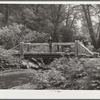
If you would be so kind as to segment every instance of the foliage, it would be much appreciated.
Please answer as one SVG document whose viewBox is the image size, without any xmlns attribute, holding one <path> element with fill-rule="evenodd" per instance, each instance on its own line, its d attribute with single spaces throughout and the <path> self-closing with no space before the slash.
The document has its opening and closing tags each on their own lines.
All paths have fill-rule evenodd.
<svg viewBox="0 0 100 100">
<path fill-rule="evenodd" d="M 28 42 L 32 43 L 41 42 L 39 43 L 43 42 L 47 42 L 50 36 L 48 33 L 40 33 L 35 31 L 29 30 L 28 29 L 28 33 L 23 37 L 23 41 L 28 43 Z"/>
<path fill-rule="evenodd" d="M 13 24 L 8 26 L 7 28 L 7 26 L 2 28 L 1 30 L 0 28 L 0 33 L 1 31 L 0 36 L 0 44 L 3 45 L 4 48 L 6 49 L 10 49 L 15 46 L 19 44 L 21 41 L 28 42 L 47 42 L 47 41 L 49 38 L 49 34 L 45 33 L 41 33 L 34 31 L 31 30 L 26 28 L 25 26 L 21 24 L 13 23 Z"/>
<path fill-rule="evenodd" d="M 89 58 L 85 59 L 84 58 L 78 59 L 69 59 L 62 57 L 64 58 L 57 59 L 51 63 L 48 67 L 52 68 L 50 69 L 52 70 L 42 71 L 42 70 L 38 72 L 38 75 L 37 73 L 35 78 L 35 74 L 33 78 L 32 84 L 38 83 L 37 84 L 37 88 L 35 89 L 60 89 L 77 90 L 89 90 L 93 89 L 92 90 L 96 89 L 96 90 L 100 89 L 100 77 L 99 72 L 100 74 L 100 67 L 99 69 L 100 62 L 99 64 L 100 59 L 95 60 L 94 58 L 92 59 L 87 59 Z M 35 83 L 34 82 L 35 80 Z"/>
<path fill-rule="evenodd" d="M 66 26 L 63 26 L 59 31 L 59 35 L 62 35 L 62 42 L 72 42 L 74 39 L 74 34 L 75 36 L 74 31 L 70 30 L 69 32 Z M 59 40 L 60 40 L 60 39 L 59 38 Z"/>
<path fill-rule="evenodd" d="M 25 88 L 22 84 L 22 86 L 20 86 L 20 89 L 23 86 L 24 90 L 25 89 L 27 88 L 30 89 L 48 89 L 53 89 L 76 90 L 99 90 L 100 88 L 100 74 L 99 76 L 100 70 L 100 58 L 94 59 L 96 58 L 85 58 L 87 59 L 82 58 L 78 59 L 76 58 L 70 59 L 63 57 L 59 59 L 55 59 L 51 64 L 46 67 L 50 68 L 46 70 L 41 69 L 37 70 L 33 70 L 29 69 L 29 72 L 31 72 L 31 75 L 32 79 L 29 85 L 27 84 Z M 5 55 L 6 54 L 5 56 L 2 54 L 3 55 L 2 60 L 4 56 L 6 60 L 5 66 L 6 64 L 6 67 L 9 62 L 10 64 L 12 59 L 8 60 L 8 57 L 10 57 L 10 56 L 6 56 L 10 54 L 9 52 L 8 54 L 6 50 L 5 53 L 6 51 Z M 1 62 L 1 57 L 0 60 L 1 64 L 0 66 L 4 64 L 4 63 Z M 18 86 L 14 88 L 19 88 Z M 28 87 L 28 86 L 31 87 L 29 88 Z M 13 61 L 14 63 L 14 58 Z"/>
<path fill-rule="evenodd" d="M 100 29 L 99 31 L 100 25 L 100 20 L 99 13 L 100 15 L 99 9 L 99 5 L 94 5 L 91 4 L 87 5 L 82 5 L 83 10 L 82 8 L 83 12 L 83 19 L 82 24 L 83 22 L 83 28 L 84 26 L 86 27 L 82 29 L 85 29 L 83 30 L 88 29 L 87 33 L 88 31 L 89 34 L 91 39 L 92 45 L 96 48 L 94 49 L 99 49 L 100 47 L 100 31 L 99 33 Z"/>
<path fill-rule="evenodd" d="M 95 48 L 99 48 L 100 41 L 99 37 L 100 17 L 99 18 L 100 10 L 99 12 L 100 5 L 79 5 L 67 4 L 65 5 L 61 4 L 57 4 L 45 5 L 47 4 L 41 5 L 40 4 L 34 5 L 21 5 L 16 4 L 16 5 L 7 4 L 3 4 L 1 5 L 0 6 L 0 27 L 8 27 L 14 23 L 20 24 L 25 26 L 26 29 L 30 29 L 31 31 L 35 31 L 41 33 L 49 33 L 52 37 L 54 42 L 58 42 L 59 40 L 59 32 L 60 34 L 60 31 L 63 36 L 63 40 L 65 41 L 65 40 L 69 41 L 71 39 L 75 37 L 71 36 L 74 32 L 74 36 L 77 34 L 81 33 L 84 35 L 88 34 L 91 39 L 91 41 Z M 9 44 L 13 45 L 12 42 Z M 62 28 L 65 27 L 67 28 Z M 9 40 L 12 41 L 14 40 Z M 65 34 L 66 32 L 66 36 Z M 89 12 L 86 12 L 87 11 Z M 65 36 L 67 37 L 64 37 Z"/>
<path fill-rule="evenodd" d="M 19 59 L 20 58 L 15 57 L 14 58 L 12 54 L 18 52 L 14 50 L 6 50 L 1 47 L 0 48 L 0 68 L 2 69 L 9 68 L 7 69 L 12 68 L 18 68 L 20 66 Z"/>
<path fill-rule="evenodd" d="M 58 34 L 60 30 L 64 25 L 65 27 L 64 22 L 66 21 L 67 30 L 72 32 L 72 30 L 75 30 L 75 27 L 74 22 L 76 18 L 75 14 L 77 10 L 74 11 L 73 8 L 75 6 L 71 5 L 56 4 L 46 5 L 47 4 L 42 5 L 36 4 L 38 5 L 16 5 L 6 4 L 4 5 L 0 5 L 1 10 L 0 11 L 0 18 L 1 22 L 0 23 L 0 27 L 5 27 L 14 24 L 12 23 L 17 23 L 18 25 L 20 24 L 25 26 L 27 30 L 28 29 L 31 29 L 29 30 L 34 31 L 41 33 L 49 33 L 52 37 L 54 42 L 58 42 L 59 36 L 59 34 Z M 64 34 L 65 36 L 65 31 Z"/>
<path fill-rule="evenodd" d="M 22 29 L 23 25 L 19 24 L 19 26 L 17 23 L 13 23 L 13 25 L 9 25 L 7 28 L 7 26 L 2 28 L 1 30 L 0 28 L 0 42 L 3 46 L 5 49 L 9 49 L 15 46 L 16 45 L 18 45 L 22 38 Z"/>
</svg>

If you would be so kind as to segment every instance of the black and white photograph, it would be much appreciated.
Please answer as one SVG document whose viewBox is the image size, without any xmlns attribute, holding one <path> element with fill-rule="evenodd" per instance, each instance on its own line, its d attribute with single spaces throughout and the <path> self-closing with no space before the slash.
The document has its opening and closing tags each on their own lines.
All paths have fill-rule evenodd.
<svg viewBox="0 0 100 100">
<path fill-rule="evenodd" d="M 36 4 L 32 3 L 28 4 L 19 4 L 13 3 L 15 4 L 10 3 L 2 4 L 1 2 L 0 7 L 0 89 L 5 90 L 57 90 L 54 92 L 62 92 L 59 90 L 100 90 L 100 3 L 96 4 L 82 4 L 76 3 L 72 4 L 68 3 L 50 4 Z"/>
</svg>

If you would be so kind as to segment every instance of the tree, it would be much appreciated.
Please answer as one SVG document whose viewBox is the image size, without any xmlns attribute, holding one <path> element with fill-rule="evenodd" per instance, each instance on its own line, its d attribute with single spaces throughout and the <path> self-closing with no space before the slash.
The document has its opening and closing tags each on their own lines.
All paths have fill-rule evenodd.
<svg viewBox="0 0 100 100">
<path fill-rule="evenodd" d="M 18 22 L 19 20 L 20 22 L 20 24 L 22 19 L 21 18 L 21 14 L 23 11 L 25 5 L 19 5 L 13 4 L 15 5 L 7 4 L 0 4 L 0 13 L 1 13 L 3 17 L 2 18 L 2 23 L 1 27 L 5 27 L 7 25 Z"/>
<path fill-rule="evenodd" d="M 62 27 L 67 26 L 65 27 L 67 31 L 68 33 L 69 31 L 69 33 L 73 31 L 71 30 L 75 28 L 75 27 L 74 23 L 77 17 L 76 14 L 77 16 L 77 10 L 74 10 L 75 6 L 76 5 L 64 5 L 60 4 L 60 5 L 38 5 L 38 10 L 39 10 L 37 15 L 42 17 L 39 18 L 45 23 L 43 28 L 42 28 L 44 32 L 49 33 L 52 37 L 54 42 L 58 42 L 59 40 L 59 38 L 60 30 L 65 29 Z M 67 36 L 67 33 L 66 34 Z"/>
<path fill-rule="evenodd" d="M 51 35 L 53 39 L 53 41 L 58 42 L 58 36 L 59 38 L 58 32 L 60 27 L 62 23 L 65 19 L 66 15 L 65 17 L 65 6 L 61 4 L 57 5 L 42 5 L 41 8 L 41 12 L 40 10 L 39 15 L 41 15 L 41 19 L 45 21 L 44 23 L 45 23 L 44 27 L 44 31 L 51 34 Z"/>
<path fill-rule="evenodd" d="M 39 4 L 35 5 L 31 4 L 27 5 L 19 5 L 15 4 L 15 5 L 8 4 L 6 5 L 0 5 L 0 13 L 3 17 L 2 16 L 3 20 L 3 21 L 1 20 L 3 24 L 1 24 L 2 26 L 0 27 L 8 26 L 9 24 L 12 25 L 14 23 L 21 24 L 25 26 L 27 28 L 33 30 L 31 31 L 36 31 L 40 33 L 45 32 L 45 33 L 49 33 L 53 39 L 53 42 L 58 42 L 59 40 L 59 35 L 61 34 L 65 38 L 64 36 L 66 35 L 67 38 L 67 35 L 72 35 L 73 31 L 74 31 L 76 26 L 75 25 L 75 24 L 77 17 L 78 12 L 77 11 L 75 8 L 77 5 L 66 5 L 58 4 L 54 4 L 46 5 L 48 4 L 41 5 Z M 63 32 L 65 33 L 62 33 Z"/>
<path fill-rule="evenodd" d="M 84 13 L 86 19 L 89 32 L 90 36 L 92 40 L 93 45 L 97 50 L 98 46 L 97 48 L 97 43 L 95 37 L 93 28 L 91 19 L 90 14 L 90 5 L 82 5 L 82 6 Z"/>
</svg>

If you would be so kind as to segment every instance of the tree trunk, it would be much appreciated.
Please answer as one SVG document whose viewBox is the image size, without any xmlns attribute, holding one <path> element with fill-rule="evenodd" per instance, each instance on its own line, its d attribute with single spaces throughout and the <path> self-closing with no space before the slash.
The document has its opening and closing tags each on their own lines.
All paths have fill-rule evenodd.
<svg viewBox="0 0 100 100">
<path fill-rule="evenodd" d="M 54 25 L 53 37 L 52 38 L 53 38 L 53 42 L 58 42 L 59 39 L 59 37 L 58 37 L 58 25 L 59 25 L 59 21 L 60 21 L 60 12 L 61 12 L 62 5 L 60 4 L 58 5 L 58 7 L 57 7 L 57 12 L 55 12 L 56 13 L 56 16 L 55 16 L 55 21 L 53 22 L 53 25 Z M 52 7 L 52 6 L 51 7 Z M 53 9 L 52 9 L 53 10 Z M 54 13 L 54 12 L 53 13 Z"/>
<path fill-rule="evenodd" d="M 84 6 L 86 5 L 82 5 L 82 6 L 85 16 L 87 23 L 90 36 L 91 37 L 93 46 L 97 49 L 98 47 L 97 48 L 96 38 L 95 37 L 93 28 L 90 15 L 89 5 Z M 88 8 L 85 8 L 86 7 Z"/>
<path fill-rule="evenodd" d="M 100 48 L 100 32 L 98 33 L 99 35 L 98 34 L 97 44 L 97 48 Z"/>
<path fill-rule="evenodd" d="M 9 4 L 5 5 L 5 9 L 4 16 L 4 26 L 8 24 L 9 14 L 9 5 L 7 5 Z"/>
<path fill-rule="evenodd" d="M 53 42 L 58 42 L 58 37 L 57 32 L 55 27 L 52 37 L 53 38 Z"/>
</svg>

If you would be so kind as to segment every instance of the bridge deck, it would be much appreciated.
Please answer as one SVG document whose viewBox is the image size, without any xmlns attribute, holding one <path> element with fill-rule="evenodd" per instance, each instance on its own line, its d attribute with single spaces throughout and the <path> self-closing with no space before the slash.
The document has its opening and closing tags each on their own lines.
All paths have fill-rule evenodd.
<svg viewBox="0 0 100 100">
<path fill-rule="evenodd" d="M 51 52 L 53 53 L 47 52 L 35 53 L 33 53 L 29 52 L 31 53 L 26 52 L 25 54 L 24 52 L 24 57 L 27 58 L 33 57 L 34 58 L 51 58 L 49 57 L 54 58 L 58 58 L 63 56 L 68 57 L 70 55 L 71 56 L 75 56 L 75 55 L 72 51 L 70 54 L 66 54 L 63 52 Z M 13 54 L 16 56 L 20 56 L 20 54 L 18 52 L 17 54 Z"/>
</svg>

